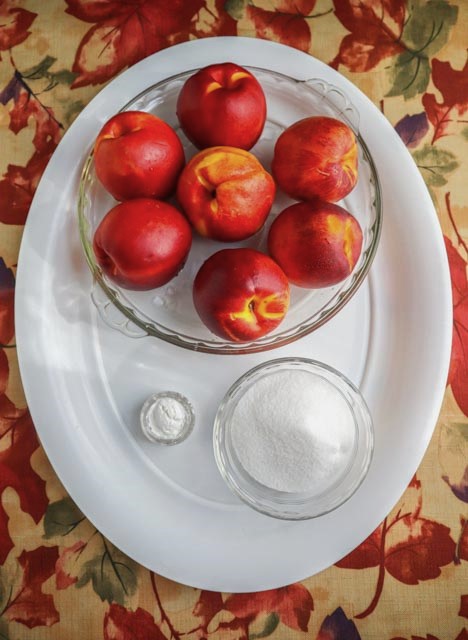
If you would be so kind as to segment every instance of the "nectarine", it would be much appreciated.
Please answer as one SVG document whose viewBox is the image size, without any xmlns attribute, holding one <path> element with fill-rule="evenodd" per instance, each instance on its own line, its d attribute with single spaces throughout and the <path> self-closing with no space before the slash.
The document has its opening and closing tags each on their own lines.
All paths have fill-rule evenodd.
<svg viewBox="0 0 468 640">
<path fill-rule="evenodd" d="M 94 158 L 96 174 L 103 185 L 117 200 L 123 200 L 141 197 L 167 198 L 175 189 L 178 177 L 185 163 L 183 147 L 175 131 L 164 121 L 149 113 L 137 111 L 126 111 L 113 116 L 103 127 L 97 137 L 94 148 Z"/>
<path fill-rule="evenodd" d="M 205 261 L 195 278 L 193 292 L 194 305 L 202 321 L 214 334 L 227 340 L 238 342 L 250 341 L 265 335 L 277 327 L 283 319 L 289 306 L 289 286 L 286 276 L 277 264 L 269 256 L 251 249 L 239 248 L 218 251 Z"/>
<path fill-rule="evenodd" d="M 303 119 L 290 126 L 279 137 L 275 145 L 272 172 L 278 184 L 285 193 L 298 200 L 310 200 L 317 197 L 326 201 L 335 202 L 345 197 L 356 185 L 358 173 L 358 150 L 355 134 L 348 125 L 336 119 L 328 117 L 317 116 Z"/>
<path fill-rule="evenodd" d="M 187 217 L 200 235 L 226 242 L 243 240 L 258 231 L 265 222 L 273 202 L 275 194 L 274 180 L 252 154 L 244 150 L 231 147 L 213 147 L 200 152 L 194 156 L 186 166 L 180 176 L 177 189 L 177 197 Z"/>
<path fill-rule="evenodd" d="M 174 277 L 184 265 L 191 246 L 192 236 L 190 226 L 184 216 L 174 207 L 166 203 L 151 199 L 142 198 L 127 201 L 119 204 L 110 210 L 101 221 L 94 234 L 93 247 L 97 262 L 105 274 L 122 287 L 137 290 L 146 290 L 161 286 Z"/>
<path fill-rule="evenodd" d="M 294 204 L 281 212 L 271 226 L 268 238 L 268 249 L 271 256 L 282 268 L 290 282 L 301 287 L 318 288 L 335 285 L 350 275 L 360 256 L 362 245 L 362 233 L 359 223 L 350 213 L 338 205 L 317 200 L 312 202 Z"/>
<path fill-rule="evenodd" d="M 261 85 L 249 71 L 233 63 L 222 63 L 208 66 L 197 72 L 186 81 L 179 95 L 177 106 L 177 114 L 182 127 L 188 138 L 200 149 L 218 145 L 239 147 L 247 150 L 251 148 L 259 138 L 264 126 L 266 117 L 266 101 Z"/>
</svg>

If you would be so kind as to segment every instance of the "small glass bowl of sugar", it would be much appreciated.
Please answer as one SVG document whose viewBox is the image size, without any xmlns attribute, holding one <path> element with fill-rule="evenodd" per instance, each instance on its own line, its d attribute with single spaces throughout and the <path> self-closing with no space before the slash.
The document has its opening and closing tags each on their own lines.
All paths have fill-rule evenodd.
<svg viewBox="0 0 468 640">
<path fill-rule="evenodd" d="M 340 372 L 320 362 L 302 358 L 283 358 L 266 362 L 250 370 L 235 382 L 225 395 L 216 415 L 214 431 L 214 454 L 220 472 L 230 489 L 251 507 L 267 515 L 282 519 L 299 520 L 317 517 L 336 509 L 352 496 L 365 478 L 371 461 L 373 449 L 373 426 L 370 412 L 359 390 Z"/>
</svg>

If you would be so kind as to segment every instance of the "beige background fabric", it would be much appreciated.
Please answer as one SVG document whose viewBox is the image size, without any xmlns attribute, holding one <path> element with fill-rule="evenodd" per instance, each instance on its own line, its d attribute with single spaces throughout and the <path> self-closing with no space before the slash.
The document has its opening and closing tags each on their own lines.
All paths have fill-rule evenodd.
<svg viewBox="0 0 468 640">
<path fill-rule="evenodd" d="M 0 11 L 0 345 L 0 639 L 21 640 L 124 640 L 272 638 L 278 640 L 308 637 L 322 640 L 467 639 L 468 597 L 468 506 L 468 291 L 467 274 L 468 208 L 467 204 L 468 90 L 467 42 L 468 4 L 465 0 L 225 0 L 1 0 Z M 81 515 L 61 485 L 38 442 L 22 390 L 16 357 L 13 318 L 14 279 L 20 241 L 29 206 L 40 176 L 63 133 L 92 97 L 115 75 L 148 54 L 185 40 L 220 35 L 240 35 L 274 40 L 301 49 L 340 70 L 379 107 L 407 144 L 431 192 L 446 241 L 453 282 L 455 325 L 452 361 L 444 404 L 429 449 L 408 490 L 375 533 L 339 564 L 299 584 L 273 591 L 247 595 L 212 594 L 189 588 L 151 574 L 118 551 Z"/>
</svg>

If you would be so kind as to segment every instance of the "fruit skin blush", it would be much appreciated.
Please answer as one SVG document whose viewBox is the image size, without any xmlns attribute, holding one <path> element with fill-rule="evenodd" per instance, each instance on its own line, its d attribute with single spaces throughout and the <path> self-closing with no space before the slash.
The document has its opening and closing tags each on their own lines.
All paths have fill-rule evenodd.
<svg viewBox="0 0 468 640">
<path fill-rule="evenodd" d="M 320 493 L 328 488 L 348 468 L 353 456 L 356 433 L 355 419 L 350 405 L 342 393 L 329 381 L 317 374 L 302 370 L 278 370 L 256 381 L 238 401 L 231 418 L 232 445 L 242 467 L 259 483 L 277 491 L 292 493 L 312 492 Z"/>
</svg>

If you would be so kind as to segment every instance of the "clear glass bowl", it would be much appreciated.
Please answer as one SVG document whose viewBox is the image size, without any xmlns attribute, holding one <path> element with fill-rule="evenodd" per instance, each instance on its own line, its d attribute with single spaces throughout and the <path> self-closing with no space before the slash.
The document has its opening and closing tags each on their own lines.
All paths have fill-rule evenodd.
<svg viewBox="0 0 468 640">
<path fill-rule="evenodd" d="M 363 231 L 363 250 L 353 272 L 346 280 L 332 287 L 312 290 L 292 286 L 290 310 L 276 330 L 264 337 L 248 343 L 234 343 L 216 337 L 203 325 L 195 310 L 192 299 L 192 284 L 199 267 L 211 255 L 224 247 L 247 246 L 266 252 L 266 243 L 269 227 L 276 216 L 293 201 L 279 191 L 266 224 L 257 234 L 242 243 L 221 243 L 199 237 L 195 234 L 192 248 L 186 265 L 176 277 L 163 287 L 147 292 L 130 291 L 119 287 L 104 275 L 96 262 L 92 247 L 94 231 L 105 214 L 116 203 L 96 178 L 92 150 L 85 161 L 79 188 L 78 215 L 82 245 L 95 282 L 92 298 L 102 317 L 109 325 L 132 337 L 153 336 L 187 349 L 218 354 L 238 354 L 262 351 L 286 345 L 318 328 L 335 315 L 352 297 L 366 276 L 376 252 L 382 224 L 381 196 L 377 172 L 368 148 L 359 133 L 359 114 L 343 92 L 321 80 L 298 81 L 277 73 L 257 68 L 249 68 L 263 86 L 267 102 L 267 121 L 261 138 L 252 151 L 269 171 L 276 139 L 285 128 L 302 118 L 313 115 L 328 115 L 342 120 L 351 126 L 357 135 L 359 150 L 359 177 L 357 185 L 341 204 L 357 218 Z M 127 103 L 122 110 L 143 110 L 157 115 L 167 121 L 178 133 L 184 146 L 187 160 L 197 151 L 182 132 L 176 116 L 176 101 L 182 85 L 196 70 L 192 70 L 169 78 L 147 89 Z"/>
<path fill-rule="evenodd" d="M 144 403 L 140 412 L 140 424 L 143 434 L 152 442 L 165 445 L 175 445 L 184 441 L 192 433 L 195 422 L 195 416 L 193 408 L 188 399 L 180 393 L 172 391 L 163 391 L 151 395 Z M 171 400 L 173 404 L 171 408 L 170 404 Z"/>
<path fill-rule="evenodd" d="M 366 476 L 372 458 L 374 437 L 372 419 L 366 404 L 359 390 L 340 372 L 322 363 L 310 359 L 296 358 L 281 358 L 268 361 L 250 370 L 238 379 L 227 392 L 219 407 L 215 420 L 213 443 L 216 462 L 219 470 L 226 483 L 234 493 L 253 509 L 276 518 L 290 520 L 300 520 L 314 518 L 332 511 L 341 505 L 354 494 Z M 236 454 L 231 431 L 233 414 L 240 400 L 249 389 L 263 378 L 279 371 L 298 371 L 309 372 L 327 381 L 342 395 L 349 407 L 354 419 L 354 438 L 352 449 L 343 466 L 325 489 L 319 487 L 308 492 L 296 493 L 275 490 L 260 483 L 245 470 Z"/>
</svg>

